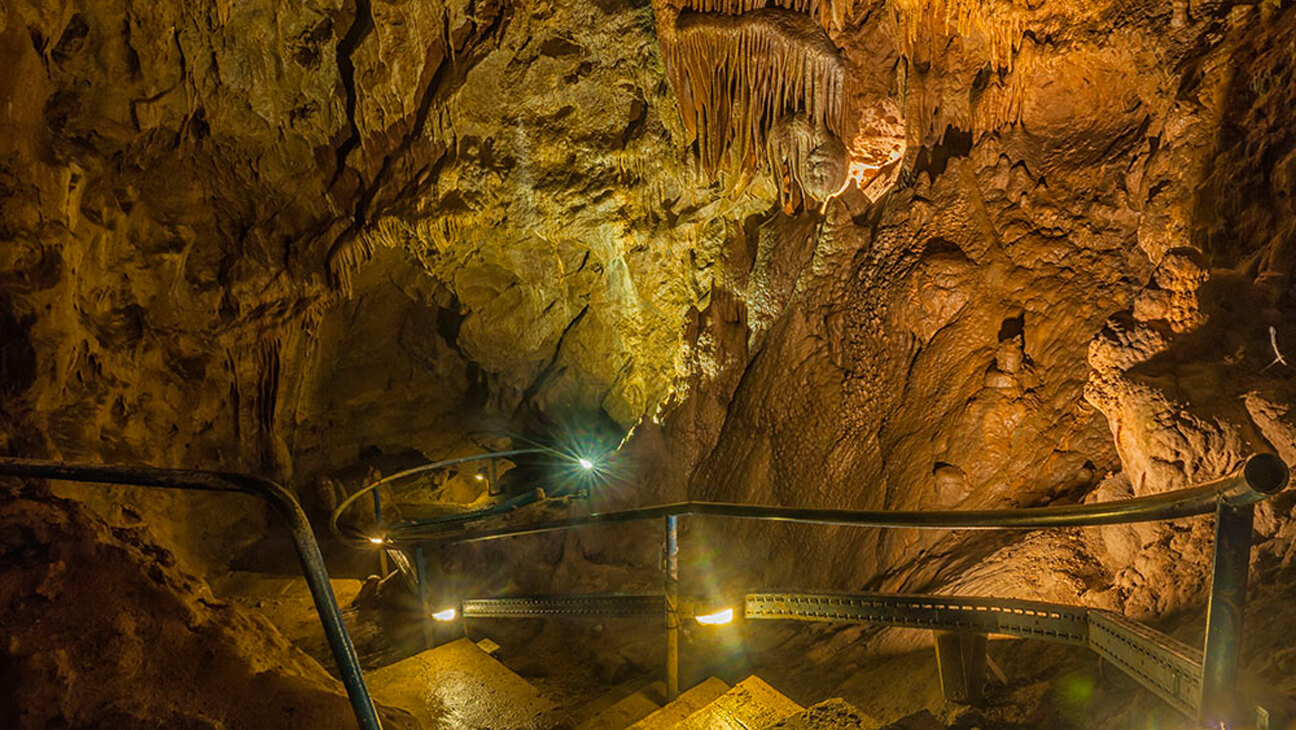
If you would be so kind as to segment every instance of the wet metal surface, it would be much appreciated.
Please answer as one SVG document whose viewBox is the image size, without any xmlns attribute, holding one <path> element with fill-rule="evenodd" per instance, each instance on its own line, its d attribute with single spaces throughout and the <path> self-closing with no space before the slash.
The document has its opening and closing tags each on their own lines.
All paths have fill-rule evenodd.
<svg viewBox="0 0 1296 730">
<path fill-rule="evenodd" d="M 763 728 L 799 714 L 805 709 L 754 675 L 741 682 L 724 694 L 674 727 L 678 730 L 750 730 L 754 728 Z"/>
<path fill-rule="evenodd" d="M 711 677 L 700 684 L 682 693 L 676 701 L 668 704 L 627 728 L 626 730 L 654 730 L 671 727 L 698 711 L 730 690 L 730 686 L 719 678 Z"/>
<path fill-rule="evenodd" d="M 407 710 L 417 718 L 425 730 L 496 730 L 502 728 L 517 730 L 540 730 L 548 725 L 544 716 L 555 708 L 553 703 L 541 696 L 531 684 L 488 655 L 467 639 L 460 639 L 443 646 L 422 653 L 370 673 L 370 686 L 374 695 L 381 702 Z"/>
</svg>

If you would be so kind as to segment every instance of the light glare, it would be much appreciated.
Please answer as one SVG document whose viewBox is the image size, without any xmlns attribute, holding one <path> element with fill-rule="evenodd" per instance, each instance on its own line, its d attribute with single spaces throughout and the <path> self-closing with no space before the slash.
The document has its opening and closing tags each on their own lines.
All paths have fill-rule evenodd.
<svg viewBox="0 0 1296 730">
<path fill-rule="evenodd" d="M 585 470 L 592 470 L 594 466 L 593 462 L 588 459 L 582 457 L 577 460 L 581 468 Z"/>
<path fill-rule="evenodd" d="M 381 545 L 385 544 L 385 538 L 378 536 L 368 537 L 369 542 L 376 545 Z"/>
<path fill-rule="evenodd" d="M 729 624 L 734 619 L 734 611 L 731 607 L 709 614 L 695 616 L 695 620 L 700 624 L 705 625 L 722 625 Z"/>
<path fill-rule="evenodd" d="M 457 617 L 457 612 L 455 608 L 451 607 L 431 614 L 433 619 L 440 622 L 447 622 L 452 621 Z"/>
</svg>

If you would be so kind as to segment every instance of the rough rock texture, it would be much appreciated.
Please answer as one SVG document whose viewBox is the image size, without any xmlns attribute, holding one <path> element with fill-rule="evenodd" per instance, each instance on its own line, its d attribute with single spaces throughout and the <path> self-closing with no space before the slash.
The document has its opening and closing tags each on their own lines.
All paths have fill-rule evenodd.
<svg viewBox="0 0 1296 730">
<path fill-rule="evenodd" d="M 832 728 L 843 730 L 857 729 L 862 730 L 875 730 L 882 727 L 881 723 L 875 720 L 843 700 L 836 698 L 819 703 L 808 708 L 800 714 L 782 721 L 772 726 L 771 730 L 818 730 Z"/>
<path fill-rule="evenodd" d="M 1278 40 L 1294 21 L 1291 12 L 1201 9 L 1190 24 L 1122 5 L 1076 12 L 1047 4 L 979 37 L 932 20 L 931 35 L 909 36 L 896 51 L 915 64 L 903 82 L 915 157 L 902 186 L 862 213 L 837 205 L 813 234 L 777 216 L 743 232 L 760 253 L 731 266 L 697 323 L 689 394 L 654 439 L 693 457 L 662 465 L 658 477 L 683 483 L 694 497 L 789 504 L 913 509 L 1018 505 L 1157 492 L 1226 474 L 1252 449 L 1289 449 L 1290 430 L 1279 420 L 1288 367 L 1274 360 L 1266 325 L 1273 324 L 1281 347 L 1289 268 L 1282 264 L 1290 223 L 1269 211 L 1284 204 L 1290 191 L 1277 163 L 1291 154 L 1289 132 L 1268 125 L 1290 88 L 1290 46 Z M 1032 536 L 1008 548 L 993 540 L 867 531 L 698 526 L 711 540 L 728 539 L 719 555 L 762 549 L 758 571 L 718 562 L 706 571 L 759 573 L 744 580 L 846 587 L 971 590 L 1123 607 L 1139 617 L 1179 610 L 1202 601 L 1208 560 L 1209 522 Z M 1284 502 L 1263 510 L 1261 536 L 1288 533 Z M 926 44 L 951 36 L 966 41 L 936 55 Z M 1218 166 L 1237 159 L 1240 178 L 1227 186 Z M 1263 548 L 1287 555 L 1289 540 L 1281 537 Z M 1001 37 L 1011 40 L 1011 60 L 993 50 Z M 903 6 L 924 19 L 934 8 Z M 1248 58 L 1244 79 L 1229 69 Z M 987 60 L 996 62 L 988 77 L 977 69 Z"/>
<path fill-rule="evenodd" d="M 286 482 L 319 512 L 367 474 L 478 448 L 477 432 L 513 429 L 525 413 L 636 429 L 623 448 L 624 479 L 599 491 L 598 506 L 691 498 L 829 507 L 920 509 L 1029 505 L 1149 494 L 1225 474 L 1256 448 L 1296 460 L 1296 322 L 1291 277 L 1296 230 L 1295 11 L 1288 3 L 1000 2 L 996 0 L 655 1 L 437 0 L 133 2 L 129 0 L 11 0 L 0 8 L 0 451 L 11 454 L 251 470 Z M 1146 618 L 1200 606 L 1206 585 L 1210 521 L 1003 537 L 688 522 L 684 538 L 686 590 L 762 585 L 964 591 L 1088 603 Z M 444 557 L 443 568 L 492 568 L 489 578 L 453 577 L 454 590 L 640 589 L 654 582 L 656 532 L 574 535 Z M 253 499 L 62 487 L 117 525 L 141 526 L 198 572 L 248 557 L 269 524 Z M 1259 511 L 1257 564 L 1273 579 L 1296 560 L 1296 530 L 1286 496 Z M 782 56 L 717 70 L 701 105 L 682 88 L 756 36 Z M 864 639 L 871 650 L 912 645 L 850 629 L 820 635 L 817 657 Z M 773 43 L 746 12 L 762 9 L 800 30 Z M 667 64 L 681 27 L 691 34 L 688 75 Z M 711 145 L 767 159 L 718 165 Z M 62 518 L 31 511 L 33 530 Z"/>
<path fill-rule="evenodd" d="M 0 669 L 7 690 L 0 706 L 0 724 L 11 728 L 78 727 L 145 728 L 354 728 L 349 703 L 339 683 L 324 672 L 320 665 L 292 646 L 261 615 L 215 600 L 203 582 L 176 569 L 173 555 L 141 539 L 140 530 L 111 529 L 73 503 L 52 498 L 14 499 L 6 494 L 0 506 L 0 635 L 4 648 Z M 405 714 L 384 711 L 391 727 L 416 727 Z"/>
</svg>

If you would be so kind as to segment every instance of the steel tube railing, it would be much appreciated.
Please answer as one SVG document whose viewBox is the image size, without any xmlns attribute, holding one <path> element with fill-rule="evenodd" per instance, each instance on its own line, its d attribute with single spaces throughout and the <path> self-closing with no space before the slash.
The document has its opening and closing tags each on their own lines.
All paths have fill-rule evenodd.
<svg viewBox="0 0 1296 730">
<path fill-rule="evenodd" d="M 376 510 L 380 502 L 377 490 L 381 487 L 412 476 L 460 464 L 490 459 L 492 466 L 491 478 L 492 482 L 488 489 L 493 489 L 495 485 L 495 461 L 500 458 L 506 458 L 511 456 L 550 453 L 558 453 L 553 450 L 542 448 L 526 448 L 447 459 L 411 468 L 383 477 L 351 494 L 334 509 L 329 519 L 330 532 L 340 539 L 347 539 L 339 527 L 339 520 L 349 507 L 366 494 L 373 493 Z"/>
<path fill-rule="evenodd" d="M 674 516 L 668 516 L 665 520 L 664 574 L 666 634 L 666 676 L 667 702 L 673 702 L 679 695 L 679 636 L 680 630 L 679 607 L 679 563 L 678 518 Z"/>
<path fill-rule="evenodd" d="M 1231 723 L 1236 713 L 1234 691 L 1236 685 L 1243 632 L 1243 615 L 1245 606 L 1254 513 L 1254 505 L 1238 507 L 1221 503 L 1217 513 L 1212 581 L 1207 611 L 1207 628 L 1202 671 L 1202 692 L 1199 719 L 1206 727 L 1221 727 Z"/>
<path fill-rule="evenodd" d="M 545 533 L 588 526 L 657 520 L 672 516 L 704 516 L 858 527 L 934 529 L 1029 529 L 1096 526 L 1168 520 L 1211 513 L 1222 503 L 1239 507 L 1254 504 L 1281 490 L 1287 484 L 1287 468 L 1277 456 L 1259 453 L 1248 460 L 1245 467 L 1231 475 L 1203 485 L 1149 496 L 1098 504 L 991 510 L 904 511 L 823 509 L 690 501 L 540 522 L 522 526 L 458 532 L 418 525 L 395 525 L 387 533 L 392 541 L 415 541 L 424 540 L 465 543 Z"/>
<path fill-rule="evenodd" d="M 85 465 L 4 457 L 0 457 L 0 476 L 4 476 L 171 489 L 234 492 L 256 495 L 267 501 L 287 523 L 311 594 L 357 721 L 361 730 L 381 730 L 381 724 L 365 683 L 358 657 L 344 623 L 321 552 L 308 520 L 297 499 L 281 485 L 271 480 L 243 474 L 209 471 L 130 466 Z"/>
<path fill-rule="evenodd" d="M 1254 505 L 1286 488 L 1289 476 L 1288 467 L 1276 454 L 1255 454 L 1235 473 L 1210 483 L 1155 495 L 1107 503 L 1019 509 L 951 511 L 863 511 L 734 504 L 690 501 L 541 522 L 523 526 L 453 532 L 411 522 L 393 528 L 388 534 L 392 541 L 468 543 L 539 534 L 591 526 L 632 523 L 666 518 L 665 548 L 667 643 L 667 690 L 673 697 L 678 683 L 678 517 L 701 516 L 860 527 L 932 529 L 1030 529 L 1097 526 L 1157 521 L 1217 513 L 1216 549 L 1208 614 L 1208 629 L 1203 662 L 1196 667 L 1202 690 L 1190 705 L 1177 704 L 1178 709 L 1197 710 L 1198 719 L 1214 724 L 1230 721 L 1237 713 L 1235 691 L 1242 631 Z M 1160 687 L 1156 690 L 1166 697 L 1179 696 Z"/>
</svg>

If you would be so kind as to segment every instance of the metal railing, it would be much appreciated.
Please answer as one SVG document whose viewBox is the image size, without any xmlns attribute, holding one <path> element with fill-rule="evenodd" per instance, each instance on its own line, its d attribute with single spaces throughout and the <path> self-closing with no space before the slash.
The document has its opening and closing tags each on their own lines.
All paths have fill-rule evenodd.
<svg viewBox="0 0 1296 730">
<path fill-rule="evenodd" d="M 359 726 L 363 730 L 381 730 L 381 724 L 369 694 L 354 647 L 344 623 L 320 549 L 305 513 L 295 496 L 281 485 L 268 479 L 237 473 L 147 467 L 68 464 L 57 462 L 0 457 L 0 476 L 185 490 L 233 492 L 255 495 L 267 501 L 286 522 L 327 639 Z"/>
<path fill-rule="evenodd" d="M 346 534 L 340 523 L 342 515 L 366 495 L 372 494 L 375 522 L 382 528 L 384 517 L 380 489 L 423 474 L 475 462 L 488 462 L 488 475 L 481 475 L 487 482 L 487 490 L 495 490 L 498 482 L 498 461 L 521 455 L 552 454 L 554 450 L 546 448 L 526 448 L 493 452 L 443 460 L 406 469 L 380 478 L 349 494 L 345 500 L 338 504 L 329 517 L 329 531 L 337 538 L 359 544 L 372 541 L 373 536 L 360 537 Z M 453 515 L 453 520 L 442 519 L 402 522 L 405 527 L 415 526 L 428 527 L 443 526 L 449 521 L 460 522 L 480 519 L 501 512 L 500 508 L 489 508 L 475 512 Z"/>
<path fill-rule="evenodd" d="M 469 543 L 593 526 L 664 520 L 664 595 L 656 596 L 570 596 L 465 600 L 459 611 L 464 618 L 551 615 L 620 615 L 659 610 L 666 620 L 668 693 L 678 695 L 678 635 L 680 628 L 678 533 L 680 516 L 703 516 L 863 527 L 935 529 L 1030 529 L 1097 526 L 1162 520 L 1216 513 L 1216 539 L 1204 652 L 1110 612 L 1018 600 L 875 594 L 749 594 L 743 598 L 745 618 L 850 621 L 929 628 L 937 632 L 937 655 L 947 696 L 972 697 L 977 693 L 975 667 L 983 667 L 986 633 L 1004 633 L 1087 645 L 1181 711 L 1214 727 L 1232 722 L 1239 711 L 1234 699 L 1248 575 L 1254 505 L 1284 489 L 1288 481 L 1288 468 L 1276 455 L 1253 455 L 1238 472 L 1208 484 L 1147 497 L 1100 504 L 1001 510 L 913 512 L 831 510 L 701 502 L 686 502 L 540 522 L 517 527 L 451 532 L 439 523 L 415 522 L 390 525 L 381 543 L 383 550 L 416 545 L 420 597 L 426 607 L 423 543 Z M 334 596 L 316 539 L 297 499 L 280 485 L 267 479 L 234 473 L 172 469 L 67 464 L 0 457 L 0 476 L 254 494 L 268 501 L 287 521 L 327 638 L 361 730 L 380 730 L 380 724 Z M 945 669 L 958 665 L 962 689 L 951 693 Z M 334 515 L 359 498 L 363 492 L 352 496 Z"/>
<path fill-rule="evenodd" d="M 1183 713 L 1212 727 L 1232 723 L 1242 710 L 1235 697 L 1248 575 L 1254 505 L 1282 491 L 1288 484 L 1288 467 L 1274 454 L 1256 454 L 1230 476 L 1202 485 L 1150 496 L 1106 503 L 1017 509 L 962 511 L 866 511 L 798 508 L 691 501 L 545 521 L 514 527 L 451 531 L 442 526 L 413 523 L 388 526 L 386 534 L 389 546 L 417 545 L 418 575 L 423 576 L 423 543 L 464 544 L 602 525 L 664 520 L 664 593 L 658 600 L 666 621 L 667 647 L 666 675 L 669 698 L 678 693 L 678 633 L 680 629 L 678 530 L 679 517 L 695 516 L 862 527 L 933 529 L 1027 529 L 1087 527 L 1157 521 L 1216 513 L 1215 546 L 1204 651 L 1200 652 L 1158 632 L 1110 612 L 1046 604 L 1037 609 L 1017 600 L 872 594 L 825 596 L 821 594 L 748 594 L 744 601 L 744 615 L 750 619 L 848 620 L 891 625 L 924 626 L 937 632 L 937 653 L 947 697 L 974 695 L 976 677 L 962 676 L 962 689 L 952 693 L 946 681 L 946 665 L 968 667 L 967 658 L 979 654 L 984 672 L 985 634 L 1001 632 L 988 624 L 969 619 L 970 615 L 1029 616 L 1036 623 L 1062 622 L 1070 628 L 1007 633 L 1087 645 Z M 551 596 L 471 599 L 459 608 L 463 618 L 555 615 L 620 615 L 655 604 L 650 596 Z M 870 600 L 891 613 L 834 612 L 821 610 L 825 601 L 843 606 Z M 797 611 L 789 606 L 820 606 L 813 611 Z M 420 598 L 426 602 L 425 587 L 420 583 Z"/>
</svg>

